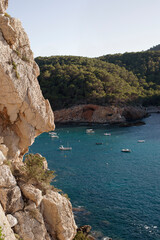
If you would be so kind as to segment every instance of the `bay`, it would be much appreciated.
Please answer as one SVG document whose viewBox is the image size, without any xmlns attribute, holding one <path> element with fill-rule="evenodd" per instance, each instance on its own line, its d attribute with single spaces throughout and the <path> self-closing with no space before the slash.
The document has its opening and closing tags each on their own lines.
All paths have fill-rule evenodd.
<svg viewBox="0 0 160 240">
<path fill-rule="evenodd" d="M 36 138 L 34 143 L 29 150 L 30 153 L 39 153 L 46 157 L 50 169 L 56 171 L 56 180 L 53 185 L 68 194 L 74 208 L 76 222 L 79 226 L 87 224 L 92 226 L 93 235 L 98 239 L 105 239 L 106 235 L 116 240 L 160 240 L 160 219 L 159 215 L 160 207 L 160 114 L 153 114 L 148 118 L 144 119 L 146 125 L 129 127 L 115 127 L 96 125 L 92 127 L 96 133 L 90 134 L 86 134 L 87 126 L 65 126 L 57 127 L 55 131 L 60 138 L 52 138 L 50 134 L 45 133 Z M 72 151 L 61 151 L 57 148 L 61 145 L 72 147 Z M 120 151 L 124 148 L 131 149 L 131 153 L 124 153 Z M 104 136 L 106 132 L 111 134 L 111 136 Z M 144 143 L 138 143 L 138 140 L 144 140 Z M 103 145 L 96 145 L 97 142 Z"/>
</svg>

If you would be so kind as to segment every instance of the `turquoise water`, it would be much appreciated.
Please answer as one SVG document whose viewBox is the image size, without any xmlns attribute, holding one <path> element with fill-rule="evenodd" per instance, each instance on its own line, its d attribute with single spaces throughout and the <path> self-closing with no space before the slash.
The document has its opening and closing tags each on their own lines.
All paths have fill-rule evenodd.
<svg viewBox="0 0 160 240">
<path fill-rule="evenodd" d="M 90 224 L 97 239 L 105 239 L 105 235 L 111 237 L 115 240 L 160 240 L 160 114 L 155 114 L 145 119 L 146 125 L 126 128 L 103 126 L 94 126 L 95 134 L 86 134 L 87 127 L 83 126 L 75 127 L 57 127 L 56 131 L 59 137 L 58 139 L 52 138 L 47 132 L 38 137 L 30 149 L 31 153 L 39 152 L 48 159 L 49 168 L 56 170 L 57 177 L 54 185 L 68 194 L 75 209 L 75 218 L 78 225 Z M 59 145 L 71 146 L 73 150 L 68 152 L 58 150 Z M 121 152 L 122 147 L 132 149 L 132 153 L 125 153 Z M 145 143 L 137 143 L 138 139 L 145 139 Z M 105 131 L 111 133 L 111 136 L 104 136 Z M 96 145 L 96 142 L 102 142 L 102 145 Z"/>
</svg>

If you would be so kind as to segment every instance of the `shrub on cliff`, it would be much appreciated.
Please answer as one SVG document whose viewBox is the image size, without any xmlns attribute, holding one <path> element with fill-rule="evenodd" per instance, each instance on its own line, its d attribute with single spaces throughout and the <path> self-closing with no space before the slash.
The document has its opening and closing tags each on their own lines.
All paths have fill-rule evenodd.
<svg viewBox="0 0 160 240">
<path fill-rule="evenodd" d="M 4 236 L 5 238 L 5 236 L 2 232 L 2 227 L 0 225 L 0 240 L 5 240 Z"/>
<path fill-rule="evenodd" d="M 81 231 L 77 232 L 77 233 L 73 240 L 89 240 L 89 237 L 88 239 L 86 235 L 85 237 L 85 234 Z"/>
<path fill-rule="evenodd" d="M 26 174 L 29 179 L 37 180 L 36 181 L 41 183 L 50 184 L 50 183 L 55 177 L 55 175 L 53 175 L 54 171 L 49 170 L 45 168 L 44 164 L 46 161 L 46 159 L 38 154 L 27 154 L 25 157 L 24 164 L 25 162 L 25 168 Z"/>
</svg>

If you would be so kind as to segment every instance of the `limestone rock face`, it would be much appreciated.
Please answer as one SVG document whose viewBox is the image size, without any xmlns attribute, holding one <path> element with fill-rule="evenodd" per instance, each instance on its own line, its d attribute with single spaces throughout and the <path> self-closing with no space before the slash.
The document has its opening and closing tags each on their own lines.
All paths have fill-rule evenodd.
<svg viewBox="0 0 160 240">
<path fill-rule="evenodd" d="M 15 161 L 20 159 L 27 151 L 29 146 L 33 143 L 35 137 L 45 131 L 50 131 L 54 129 L 54 117 L 49 102 L 43 98 L 37 78 L 39 74 L 39 69 L 37 65 L 34 61 L 33 54 L 30 48 L 30 45 L 28 37 L 23 28 L 19 20 L 9 17 L 4 14 L 0 14 L 0 47 L 1 51 L 0 58 L 0 84 L 1 88 L 0 95 L 0 136 L 2 136 L 4 140 L 3 144 L 9 149 L 7 157 Z M 0 0 L 0 13 L 4 13 L 8 5 L 8 1 L 4 0 Z"/>
<path fill-rule="evenodd" d="M 36 203 L 37 207 L 39 205 L 42 199 L 42 191 L 34 187 L 33 185 L 29 184 L 22 184 L 21 186 L 20 184 L 21 191 L 22 191 L 24 196 L 28 199 L 31 200 Z"/>
<path fill-rule="evenodd" d="M 3 166 L 0 166 L 0 188 L 7 188 L 16 186 L 16 181 L 13 175 L 12 174 L 10 169 L 9 166 L 5 165 L 1 165 Z"/>
<path fill-rule="evenodd" d="M 5 12 L 8 6 L 8 0 L 1 0 L 0 3 L 0 14 L 6 13 Z"/>
<path fill-rule="evenodd" d="M 120 107 L 111 106 L 105 107 L 107 106 L 101 106 L 90 104 L 86 105 L 80 105 L 65 109 L 54 111 L 55 118 L 55 122 L 62 123 L 100 123 L 115 124 L 124 123 L 127 121 L 137 120 L 142 118 L 146 116 L 146 112 L 144 109 L 136 107 L 124 107 L 120 108 Z"/>
<path fill-rule="evenodd" d="M 48 234 L 46 230 L 42 215 L 35 208 L 35 210 L 33 209 L 32 211 L 28 211 L 22 212 L 23 211 L 17 212 L 14 215 L 18 221 L 19 225 L 18 223 L 14 228 L 15 232 L 24 240 L 49 240 L 51 239 Z"/>
<path fill-rule="evenodd" d="M 21 192 L 19 187 L 17 186 L 16 186 L 12 188 L 7 189 L 9 188 L 0 188 L 0 201 L 2 205 L 5 212 L 8 213 L 13 213 L 17 211 L 22 210 L 24 206 L 24 201 L 23 201 Z"/>
<path fill-rule="evenodd" d="M 2 207 L 0 203 L 0 225 L 2 228 L 2 232 L 5 236 L 5 238 L 3 239 L 8 240 L 16 240 L 15 236 L 12 229 L 11 228 L 9 223 L 7 217 L 6 217 Z"/>
<path fill-rule="evenodd" d="M 53 239 L 64 240 L 71 240 L 75 237 L 77 227 L 75 223 L 73 215 L 72 208 L 70 201 L 56 192 L 51 191 L 50 193 L 44 196 L 42 201 L 41 208 L 42 213 L 45 221 L 47 225 L 47 229 L 50 234 L 53 238 Z"/>
</svg>

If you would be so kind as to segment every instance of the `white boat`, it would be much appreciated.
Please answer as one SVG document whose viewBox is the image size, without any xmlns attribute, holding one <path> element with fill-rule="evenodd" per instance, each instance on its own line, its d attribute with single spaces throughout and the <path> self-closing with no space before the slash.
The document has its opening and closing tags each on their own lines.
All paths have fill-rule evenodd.
<svg viewBox="0 0 160 240">
<path fill-rule="evenodd" d="M 57 133 L 55 132 L 49 132 L 50 135 L 57 135 Z"/>
<path fill-rule="evenodd" d="M 111 136 L 111 133 L 104 133 L 105 136 Z"/>
<path fill-rule="evenodd" d="M 146 141 L 144 140 L 138 140 L 138 143 L 144 143 Z"/>
<path fill-rule="evenodd" d="M 93 129 L 86 129 L 86 133 L 95 133 Z"/>
<path fill-rule="evenodd" d="M 72 147 L 64 147 L 62 144 L 59 148 L 59 150 L 64 150 L 65 151 L 72 150 Z"/>
<path fill-rule="evenodd" d="M 52 138 L 59 138 L 59 136 L 57 135 L 51 135 Z"/>
<path fill-rule="evenodd" d="M 51 137 L 55 138 L 59 138 L 59 137 L 56 132 L 50 132 L 49 135 L 50 133 Z"/>
<path fill-rule="evenodd" d="M 128 153 L 132 151 L 129 149 L 122 149 L 121 152 L 127 152 Z"/>
</svg>

